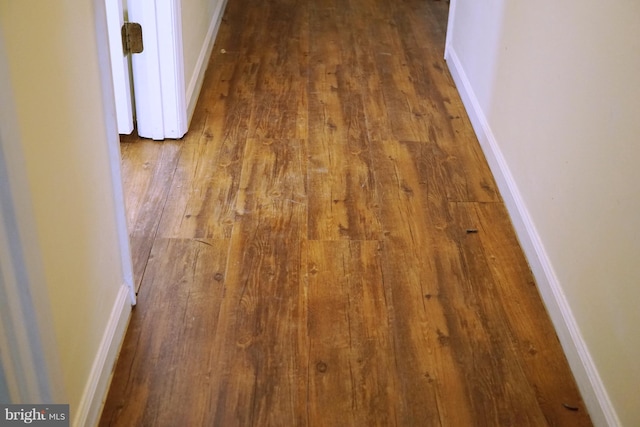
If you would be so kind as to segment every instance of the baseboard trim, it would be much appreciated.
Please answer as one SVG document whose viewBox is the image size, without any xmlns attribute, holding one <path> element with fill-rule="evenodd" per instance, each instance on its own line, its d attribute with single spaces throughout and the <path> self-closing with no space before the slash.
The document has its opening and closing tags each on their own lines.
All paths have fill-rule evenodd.
<svg viewBox="0 0 640 427">
<path fill-rule="evenodd" d="M 129 292 L 129 287 L 123 284 L 118 293 L 105 331 L 97 355 L 95 359 L 80 403 L 73 418 L 73 426 L 78 427 L 93 426 L 97 423 L 108 388 L 112 372 L 126 329 L 131 311 L 131 302 Z"/>
<path fill-rule="evenodd" d="M 213 15 L 208 31 L 197 60 L 195 68 L 193 72 L 186 90 L 187 108 L 187 122 L 190 123 L 194 112 L 202 86 L 209 59 L 211 55 L 214 43 L 221 23 L 227 0 L 221 0 Z"/>
<path fill-rule="evenodd" d="M 453 47 L 449 45 L 446 51 L 445 58 L 477 137 L 494 176 L 511 218 L 518 238 L 536 279 L 540 293 L 549 313 L 573 373 L 594 425 L 616 427 L 621 425 L 615 411 L 584 340 L 570 306 L 544 247 L 542 240 L 535 227 L 511 172 L 461 63 Z"/>
</svg>

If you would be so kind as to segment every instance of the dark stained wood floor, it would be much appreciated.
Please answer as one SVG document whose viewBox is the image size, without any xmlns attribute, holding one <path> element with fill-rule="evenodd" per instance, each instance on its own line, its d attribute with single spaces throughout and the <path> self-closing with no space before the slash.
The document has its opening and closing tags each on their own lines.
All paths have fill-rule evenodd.
<svg viewBox="0 0 640 427">
<path fill-rule="evenodd" d="M 124 137 L 121 147 L 138 298 L 100 422 L 100 426 L 587 426 L 591 424 L 487 165 L 442 58 L 448 2 L 427 0 L 229 0 L 191 129 L 182 141 L 153 142 Z"/>
</svg>

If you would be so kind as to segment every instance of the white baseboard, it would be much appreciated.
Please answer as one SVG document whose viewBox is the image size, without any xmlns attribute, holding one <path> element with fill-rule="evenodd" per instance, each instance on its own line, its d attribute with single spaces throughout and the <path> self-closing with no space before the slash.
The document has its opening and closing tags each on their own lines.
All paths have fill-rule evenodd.
<svg viewBox="0 0 640 427">
<path fill-rule="evenodd" d="M 573 373 L 594 425 L 616 427 L 621 425 L 610 400 L 583 338 L 570 306 L 544 247 L 542 240 L 536 229 L 516 183 L 462 65 L 453 47 L 448 44 L 445 58 L 481 146 L 494 176 L 511 218 L 518 238 L 531 267 L 543 300 L 549 313 Z"/>
<path fill-rule="evenodd" d="M 82 398 L 74 416 L 72 426 L 77 427 L 84 427 L 96 425 L 107 393 L 113 368 L 117 358 L 121 343 L 123 339 L 131 312 L 131 302 L 129 292 L 129 287 L 123 284 L 119 291 L 115 302 L 95 360 L 92 367 Z"/>
<path fill-rule="evenodd" d="M 212 18 L 206 37 L 204 41 L 193 72 L 186 90 L 187 108 L 187 120 L 190 124 L 195 109 L 202 86 L 209 59 L 212 51 L 216 36 L 218 32 L 223 15 L 227 0 L 220 0 Z"/>
</svg>

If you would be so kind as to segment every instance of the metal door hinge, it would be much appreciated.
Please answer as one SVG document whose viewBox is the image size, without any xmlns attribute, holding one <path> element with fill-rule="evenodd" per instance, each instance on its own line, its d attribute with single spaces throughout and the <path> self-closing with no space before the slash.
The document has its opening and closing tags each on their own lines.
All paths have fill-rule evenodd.
<svg viewBox="0 0 640 427">
<path fill-rule="evenodd" d="M 139 23 L 125 22 L 122 28 L 121 32 L 122 36 L 123 50 L 125 54 L 132 54 L 141 53 L 143 49 L 142 27 Z"/>
</svg>

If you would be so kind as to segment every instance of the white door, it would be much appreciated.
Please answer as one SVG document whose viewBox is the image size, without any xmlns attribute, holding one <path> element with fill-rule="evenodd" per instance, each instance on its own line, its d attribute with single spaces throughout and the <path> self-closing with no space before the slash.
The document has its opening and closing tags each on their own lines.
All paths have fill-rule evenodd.
<svg viewBox="0 0 640 427">
<path fill-rule="evenodd" d="M 181 7 L 180 0 L 168 0 L 160 2 L 144 0 L 126 0 L 128 21 L 142 24 L 143 42 L 144 49 L 142 53 L 132 55 L 131 62 L 136 124 L 139 136 L 159 140 L 168 138 L 178 139 L 185 135 L 188 126 L 182 38 Z M 129 71 L 127 58 L 122 51 L 121 30 L 123 19 L 122 0 L 106 0 L 114 84 L 116 99 L 119 133 L 129 134 L 133 129 L 133 109 L 131 109 L 131 91 L 128 75 Z M 126 67 L 125 71 L 121 72 L 123 62 Z M 110 17 L 112 9 L 114 17 Z"/>
<path fill-rule="evenodd" d="M 129 134 L 133 131 L 134 126 L 130 79 L 130 71 L 128 55 L 125 55 L 122 46 L 121 29 L 124 23 L 124 16 L 122 0 L 105 0 L 111 62 L 111 69 L 115 95 L 118 133 L 123 134 Z"/>
</svg>

